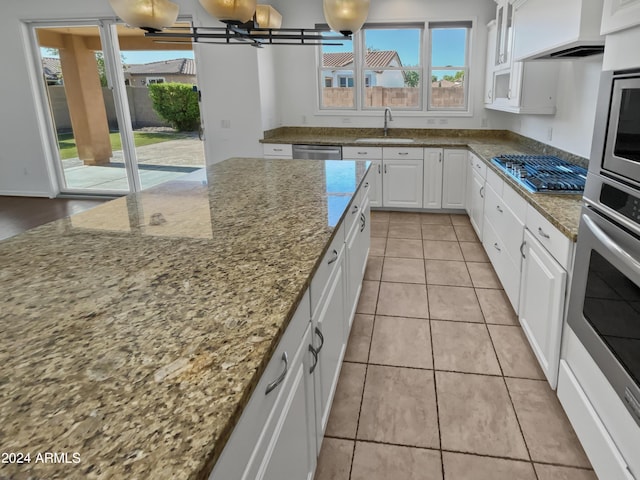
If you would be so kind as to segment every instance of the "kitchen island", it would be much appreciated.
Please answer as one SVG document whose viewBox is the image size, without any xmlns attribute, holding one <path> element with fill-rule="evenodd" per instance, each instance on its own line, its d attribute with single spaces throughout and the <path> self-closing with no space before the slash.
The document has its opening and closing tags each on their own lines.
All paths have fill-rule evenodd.
<svg viewBox="0 0 640 480">
<path fill-rule="evenodd" d="M 0 465 L 0 478 L 207 478 L 233 430 L 359 188 L 367 172 L 368 162 L 299 161 L 234 158 L 161 186 L 106 203 L 87 212 L 43 226 L 0 243 L 0 323 L 3 335 L 0 357 L 2 363 L 0 411 L 2 452 L 31 455 L 30 463 Z M 35 462 L 37 453 L 57 453 L 56 462 Z"/>
</svg>

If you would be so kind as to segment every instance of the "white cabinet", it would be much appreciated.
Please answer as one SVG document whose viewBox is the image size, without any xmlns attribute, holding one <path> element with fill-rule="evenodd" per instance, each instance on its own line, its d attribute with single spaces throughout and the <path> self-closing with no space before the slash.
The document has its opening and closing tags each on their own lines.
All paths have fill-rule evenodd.
<svg viewBox="0 0 640 480">
<path fill-rule="evenodd" d="M 526 207 L 526 201 L 520 197 L 511 196 L 509 203 L 503 198 L 505 191 L 511 190 L 494 172 L 489 171 L 485 188 L 486 193 L 484 207 L 483 245 L 514 309 L 517 314 L 520 291 L 521 254 L 520 249 L 522 245 Z M 514 210 L 520 213 L 515 214 Z"/>
<path fill-rule="evenodd" d="M 484 190 L 486 171 L 487 169 L 486 164 L 470 151 L 469 154 L 467 175 L 467 195 L 466 208 L 472 225 L 478 237 L 482 240 L 483 236 L 484 210 Z"/>
<path fill-rule="evenodd" d="M 439 148 L 424 148 L 424 169 L 423 192 L 423 207 L 427 209 L 442 209 L 443 170 L 443 149 Z"/>
<path fill-rule="evenodd" d="M 414 208 L 419 209 L 423 207 L 423 148 L 383 148 L 383 207 Z"/>
<path fill-rule="evenodd" d="M 292 144 L 263 144 L 264 158 L 277 159 L 292 159 Z"/>
<path fill-rule="evenodd" d="M 315 421 L 315 408 L 313 395 L 314 389 L 313 378 L 310 372 L 314 360 L 309 361 L 309 351 L 307 347 L 311 336 L 311 327 L 308 327 L 299 350 L 293 358 L 290 365 L 288 374 L 291 380 L 284 398 L 282 412 L 272 420 L 276 425 L 274 433 L 267 445 L 266 452 L 256 474 L 251 474 L 246 478 L 268 480 L 280 480 L 286 478 L 312 480 L 315 471 L 317 455 L 315 434 L 316 430 Z"/>
<path fill-rule="evenodd" d="M 485 85 L 484 104 L 490 104 L 493 102 L 493 92 L 494 70 L 496 54 L 497 32 L 497 25 L 496 20 L 492 20 L 487 26 L 488 31 L 487 34 L 487 45 L 485 77 Z"/>
<path fill-rule="evenodd" d="M 496 10 L 496 30 L 495 53 L 494 57 L 495 65 L 497 68 L 504 66 L 508 68 L 512 62 L 511 55 L 513 40 L 513 15 L 514 9 L 511 0 L 496 0 L 497 5 Z"/>
<path fill-rule="evenodd" d="M 367 193 L 367 189 L 363 188 L 357 202 L 358 209 L 356 211 L 358 216 L 356 221 L 352 225 L 346 236 L 347 280 L 346 297 L 346 308 L 345 339 L 348 339 L 349 334 L 357 306 L 358 301 L 360 294 L 370 246 L 370 204 Z"/>
<path fill-rule="evenodd" d="M 383 178 L 382 171 L 382 159 L 383 151 L 382 147 L 363 146 L 361 147 L 344 146 L 343 149 L 343 160 L 370 160 L 372 164 L 368 178 L 369 183 L 370 181 L 369 199 L 371 207 L 382 207 Z"/>
<path fill-rule="evenodd" d="M 520 322 L 531 346 L 551 387 L 555 389 L 557 384 L 562 328 L 564 315 L 565 295 L 567 279 L 567 273 L 562 267 L 534 236 L 527 228 L 524 237 L 523 260 L 521 280 L 521 292 L 519 314 Z"/>
<path fill-rule="evenodd" d="M 604 0 L 604 7 L 602 10 L 601 28 L 600 33 L 604 35 L 640 25 L 640 0 Z"/>
<path fill-rule="evenodd" d="M 442 208 L 449 209 L 465 209 L 467 161 L 468 154 L 467 150 L 449 149 L 444 149 L 444 156 L 443 177 L 442 184 Z"/>
</svg>

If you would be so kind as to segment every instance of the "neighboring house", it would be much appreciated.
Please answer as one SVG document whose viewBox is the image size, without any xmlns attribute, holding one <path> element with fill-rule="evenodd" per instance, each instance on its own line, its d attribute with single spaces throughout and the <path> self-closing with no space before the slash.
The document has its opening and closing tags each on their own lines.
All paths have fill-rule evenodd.
<svg viewBox="0 0 640 480">
<path fill-rule="evenodd" d="M 62 72 L 59 58 L 43 57 L 42 62 L 44 76 L 48 85 L 60 85 L 63 83 L 62 78 Z"/>
<path fill-rule="evenodd" d="M 365 60 L 367 67 L 365 71 L 365 83 L 366 87 L 384 86 L 385 87 L 404 87 L 405 83 L 404 72 L 395 70 L 375 70 L 376 67 L 403 67 L 397 51 L 367 51 Z M 338 87 L 353 87 L 353 70 L 330 70 L 332 67 L 341 69 L 350 67 L 353 68 L 354 58 L 352 52 L 346 53 L 323 53 L 323 84 L 325 88 Z"/>
<path fill-rule="evenodd" d="M 178 59 L 154 62 L 143 64 L 129 64 L 125 66 L 125 81 L 126 85 L 135 86 L 146 86 L 150 84 L 175 82 L 180 83 L 196 84 L 196 71 L 194 59 L 182 58 Z"/>
</svg>

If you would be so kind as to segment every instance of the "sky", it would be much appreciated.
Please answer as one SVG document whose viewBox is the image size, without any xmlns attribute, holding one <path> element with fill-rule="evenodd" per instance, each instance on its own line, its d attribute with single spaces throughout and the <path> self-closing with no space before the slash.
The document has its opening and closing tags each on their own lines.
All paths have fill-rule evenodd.
<svg viewBox="0 0 640 480">
<path fill-rule="evenodd" d="M 406 29 L 394 30 L 392 35 L 389 31 L 370 29 L 365 31 L 366 37 L 365 42 L 368 48 L 373 48 L 379 50 L 396 50 L 399 54 L 403 65 L 409 66 L 419 64 L 418 60 L 420 53 L 419 30 L 412 30 Z M 466 29 L 432 29 L 432 65 L 440 67 L 447 66 L 464 66 L 465 33 Z M 350 51 L 351 47 L 351 41 L 340 47 L 324 47 L 323 51 L 328 53 Z"/>
</svg>

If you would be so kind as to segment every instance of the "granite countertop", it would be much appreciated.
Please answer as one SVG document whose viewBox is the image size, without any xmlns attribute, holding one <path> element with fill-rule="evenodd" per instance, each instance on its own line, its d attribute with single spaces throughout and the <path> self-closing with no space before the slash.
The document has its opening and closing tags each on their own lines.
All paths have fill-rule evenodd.
<svg viewBox="0 0 640 480">
<path fill-rule="evenodd" d="M 509 132 L 490 130 L 391 129 L 388 137 L 413 139 L 413 142 L 376 143 L 359 143 L 356 139 L 366 137 L 378 138 L 383 136 L 381 129 L 373 129 L 316 127 L 284 127 L 266 133 L 262 143 L 319 144 L 328 145 L 394 147 L 461 147 L 468 148 L 475 153 L 494 171 L 525 198 L 532 206 L 574 243 L 577 239 L 578 229 L 582 199 L 582 195 L 531 194 L 491 163 L 491 158 L 501 154 L 547 154 L 554 155 L 587 168 L 588 160 L 554 148 L 536 141 Z"/>
<path fill-rule="evenodd" d="M 0 242 L 0 328 L 3 333 L 0 414 L 2 452 L 31 453 L 31 464 L 0 466 L 0 478 L 35 478 L 64 479 L 111 478 L 198 479 L 207 478 L 311 279 L 366 170 L 367 162 L 326 162 L 235 158 L 138 194 L 133 194 Z M 69 464 L 34 463 L 36 453 L 67 453 Z M 72 463 L 74 453 L 79 454 L 80 463 Z"/>
</svg>

